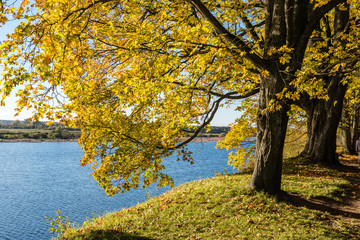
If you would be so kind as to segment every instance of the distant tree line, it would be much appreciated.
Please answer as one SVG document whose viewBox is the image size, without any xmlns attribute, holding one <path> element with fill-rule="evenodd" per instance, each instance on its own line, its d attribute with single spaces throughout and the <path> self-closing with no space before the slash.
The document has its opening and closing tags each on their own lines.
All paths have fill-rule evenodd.
<svg viewBox="0 0 360 240">
<path fill-rule="evenodd" d="M 0 129 L 34 129 L 53 130 L 59 127 L 65 128 L 71 131 L 72 130 L 79 130 L 77 129 L 68 128 L 63 125 L 59 123 L 54 123 L 50 125 L 47 124 L 47 122 L 37 121 L 39 122 L 32 121 L 34 122 L 32 122 L 28 120 L 21 121 L 17 120 L 11 121 L 13 120 L 0 120 Z"/>
<path fill-rule="evenodd" d="M 79 138 L 81 133 L 79 129 L 69 128 L 59 123 L 53 123 L 52 125 L 48 125 L 47 122 L 31 122 L 28 120 L 21 121 L 17 120 L 0 120 L 0 139 L 74 139 Z M 222 126 L 211 126 L 209 131 L 204 131 L 198 136 L 203 137 L 223 137 L 230 131 L 230 127 Z M 190 134 L 195 130 L 190 128 L 185 130 Z M 43 130 L 41 131 L 26 131 L 28 130 Z M 11 131 L 6 131 L 6 129 L 11 130 Z M 19 131 L 12 131 L 15 129 Z"/>
<path fill-rule="evenodd" d="M 15 139 L 76 139 L 80 137 L 81 132 L 79 131 L 70 131 L 66 129 L 61 127 L 57 127 L 57 128 L 52 130 L 32 131 L 28 131 L 25 129 L 20 129 L 17 131 L 10 131 L 10 129 L 6 130 L 0 130 L 0 139 L 4 139 L 8 140 Z"/>
<path fill-rule="evenodd" d="M 15 120 L 16 121 L 2 120 L 0 122 L 0 139 L 74 139 L 79 138 L 81 133 L 79 129 L 69 128 L 59 123 L 54 123 L 48 126 L 46 122 L 31 122 L 27 120 L 23 121 Z"/>
<path fill-rule="evenodd" d="M 211 126 L 209 131 L 204 131 L 197 136 L 201 137 L 223 137 L 230 131 L 230 127 L 222 126 Z M 184 130 L 190 135 L 194 133 L 196 129 L 188 128 Z"/>
</svg>

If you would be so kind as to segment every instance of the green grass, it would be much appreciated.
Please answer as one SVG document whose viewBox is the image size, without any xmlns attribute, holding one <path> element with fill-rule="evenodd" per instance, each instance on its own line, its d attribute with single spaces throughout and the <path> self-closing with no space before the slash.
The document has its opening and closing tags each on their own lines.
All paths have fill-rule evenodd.
<svg viewBox="0 0 360 240">
<path fill-rule="evenodd" d="M 73 227 L 66 229 L 63 224 L 59 230 L 66 230 L 58 237 L 62 239 L 217 239 L 358 239 L 358 233 L 360 229 L 360 223 L 358 219 L 347 218 L 340 216 L 334 216 L 326 212 L 309 209 L 305 207 L 298 207 L 269 195 L 253 191 L 247 188 L 250 175 L 246 173 L 234 175 L 223 175 L 207 179 L 184 184 L 158 197 L 150 199 L 146 202 L 133 207 L 92 219 L 83 223 L 82 227 Z M 345 193 L 345 189 L 352 186 L 343 174 L 317 165 L 309 165 L 302 161 L 287 160 L 284 165 L 283 190 L 301 195 L 305 200 L 320 197 L 336 200 L 341 200 Z"/>
<path fill-rule="evenodd" d="M 337 201 L 341 201 L 346 194 L 345 190 L 346 186 L 351 184 L 338 170 L 334 169 L 325 168 L 321 165 L 308 163 L 304 160 L 300 160 L 300 165 L 298 160 L 292 160 L 288 159 L 290 160 L 285 161 L 284 171 L 282 185 L 282 190 L 289 192 L 295 192 L 303 195 L 308 199 L 313 198 L 320 197 L 332 199 Z"/>
</svg>

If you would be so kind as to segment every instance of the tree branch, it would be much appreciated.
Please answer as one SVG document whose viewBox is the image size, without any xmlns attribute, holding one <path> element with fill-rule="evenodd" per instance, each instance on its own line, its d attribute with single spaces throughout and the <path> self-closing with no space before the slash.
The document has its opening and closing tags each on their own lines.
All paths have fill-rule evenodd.
<svg viewBox="0 0 360 240">
<path fill-rule="evenodd" d="M 310 37 L 315 28 L 323 17 L 330 11 L 335 7 L 340 4 L 346 2 L 346 0 L 331 0 L 326 4 L 322 6 L 315 9 L 314 10 L 309 17 L 309 21 L 306 26 L 302 35 L 298 43 L 295 48 L 296 56 L 298 64 L 302 65 L 301 64 L 304 57 L 305 51 L 307 47 Z"/>
<path fill-rule="evenodd" d="M 206 88 L 194 87 L 190 87 L 188 88 L 192 90 L 203 91 L 211 95 L 222 98 L 234 100 L 238 100 L 247 98 L 256 94 L 259 92 L 259 88 L 257 88 L 250 90 L 250 91 L 243 94 L 239 94 L 237 91 L 229 92 L 225 94 L 220 93 L 213 91 L 210 90 Z M 172 83 L 181 86 L 185 86 L 186 84 L 179 82 L 174 81 L 170 83 Z M 234 95 L 237 94 L 239 95 Z"/>
<path fill-rule="evenodd" d="M 254 41 L 260 41 L 260 39 L 258 35 L 255 31 L 254 28 L 255 28 L 252 24 L 247 17 L 243 16 L 241 16 L 241 19 L 245 26 L 248 30 L 250 33 L 250 34 Z"/>
<path fill-rule="evenodd" d="M 64 21 L 65 21 L 74 14 L 78 12 L 80 12 L 79 16 L 80 16 L 87 10 L 96 5 L 100 3 L 106 3 L 111 1 L 113 0 L 97 0 L 99 1 L 94 1 L 94 2 L 85 7 L 80 8 L 73 11 L 68 14 L 63 20 Z"/>
<path fill-rule="evenodd" d="M 188 143 L 195 139 L 208 124 L 210 124 L 210 123 L 214 117 L 220 105 L 221 101 L 225 99 L 226 98 L 218 98 L 213 104 L 211 108 L 208 112 L 204 119 L 204 121 L 196 130 L 193 135 L 184 141 L 170 149 L 171 150 L 179 149 L 180 148 L 184 146 Z"/>
<path fill-rule="evenodd" d="M 214 16 L 206 7 L 200 0 L 185 0 L 189 3 L 194 6 L 209 23 L 213 26 L 215 30 L 219 35 L 223 36 L 226 41 L 234 46 L 241 51 L 245 52 L 245 57 L 250 61 L 257 67 L 261 69 L 267 69 L 268 64 L 267 61 L 257 54 L 253 52 L 255 51 L 247 45 L 244 41 L 240 39 L 236 36 L 228 31 Z"/>
</svg>

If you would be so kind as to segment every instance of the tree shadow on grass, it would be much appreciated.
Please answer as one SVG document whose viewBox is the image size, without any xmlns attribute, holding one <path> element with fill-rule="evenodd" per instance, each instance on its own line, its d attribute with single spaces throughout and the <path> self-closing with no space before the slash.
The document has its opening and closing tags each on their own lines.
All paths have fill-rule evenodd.
<svg viewBox="0 0 360 240">
<path fill-rule="evenodd" d="M 281 192 L 278 196 L 279 200 L 298 206 L 330 213 L 331 215 L 340 216 L 357 219 L 360 219 L 360 209 L 358 205 L 360 201 L 360 168 L 357 164 L 357 160 L 342 160 L 341 165 L 331 166 L 326 166 L 322 168 L 317 168 L 315 164 L 308 159 L 294 158 L 289 161 L 299 161 L 300 164 L 295 165 L 291 164 L 288 164 L 289 168 L 284 173 L 289 175 L 294 174 L 299 174 L 305 176 L 328 177 L 333 175 L 348 181 L 348 184 L 343 184 L 339 186 L 339 190 L 332 193 L 340 201 L 329 197 L 321 196 L 314 197 L 307 199 L 300 194 L 292 192 Z"/>
<path fill-rule="evenodd" d="M 153 240 L 153 238 L 146 237 L 135 234 L 123 232 L 112 230 L 91 230 L 93 231 L 88 231 L 84 234 L 78 234 L 73 238 L 76 239 L 82 239 L 101 240 L 105 240 L 103 239 L 110 240 Z"/>
<path fill-rule="evenodd" d="M 278 195 L 278 200 L 281 201 L 291 204 L 298 207 L 305 207 L 309 209 L 322 211 L 323 212 L 327 212 L 334 216 L 340 216 L 352 218 L 356 219 L 360 219 L 360 213 L 355 212 L 346 210 L 338 207 L 338 206 L 342 204 L 342 203 L 329 198 L 317 198 L 307 199 L 296 193 L 282 192 Z"/>
</svg>

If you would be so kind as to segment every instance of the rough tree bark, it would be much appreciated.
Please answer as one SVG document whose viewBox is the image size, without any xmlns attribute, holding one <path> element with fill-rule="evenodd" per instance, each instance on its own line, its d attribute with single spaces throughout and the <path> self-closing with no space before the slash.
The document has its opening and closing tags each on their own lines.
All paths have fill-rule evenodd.
<svg viewBox="0 0 360 240">
<path fill-rule="evenodd" d="M 270 77 L 261 79 L 260 86 L 257 140 L 256 151 L 255 168 L 250 181 L 250 188 L 263 191 L 270 193 L 277 193 L 281 191 L 282 161 L 284 144 L 288 120 L 287 112 L 290 106 L 285 102 L 279 102 L 280 109 L 273 111 L 269 111 L 271 100 L 276 100 L 276 94 L 282 91 L 292 81 L 296 71 L 301 69 L 306 47 L 313 31 L 327 11 L 343 1 L 330 1 L 328 5 L 320 10 L 311 11 L 313 5 L 308 1 L 292 1 L 276 0 L 274 1 L 264 1 L 265 5 L 265 53 L 272 48 L 278 49 L 280 47 L 285 45 L 290 48 L 294 49 L 291 59 L 287 64 L 270 63 L 268 68 L 270 73 Z M 338 107 L 342 108 L 339 103 Z"/>
<path fill-rule="evenodd" d="M 345 2 L 345 0 L 331 0 L 307 14 L 315 6 L 308 0 L 301 1 L 285 0 L 266 0 L 262 1 L 265 13 L 265 33 L 262 38 L 257 38 L 262 40 L 260 44 L 261 48 L 259 51 L 253 51 L 251 46 L 228 31 L 203 4 L 201 0 L 186 0 L 190 3 L 198 10 L 207 21 L 211 23 L 217 33 L 225 40 L 234 47 L 231 53 L 238 54 L 237 50 L 241 51 L 241 56 L 247 58 L 258 69 L 262 72 L 268 72 L 260 80 L 259 108 L 255 167 L 250 183 L 250 187 L 254 189 L 271 193 L 275 193 L 280 192 L 280 187 L 282 171 L 282 157 L 286 131 L 288 120 L 287 112 L 289 107 L 285 100 L 277 99 L 276 94 L 282 92 L 291 82 L 294 78 L 296 72 L 301 69 L 308 42 L 312 33 L 324 15 L 339 4 Z M 290 61 L 281 61 L 281 53 L 270 54 L 269 50 L 278 50 L 284 46 L 291 50 L 292 48 Z M 277 111 L 270 110 L 272 101 L 277 101 Z M 252 34 L 252 29 L 248 29 Z"/>
<path fill-rule="evenodd" d="M 355 107 L 355 109 L 351 109 L 351 113 L 344 106 L 343 113 L 341 123 L 342 123 L 341 130 L 342 143 L 344 148 L 344 152 L 348 154 L 355 155 L 357 154 L 355 147 L 356 145 L 356 141 L 359 137 L 360 136 L 359 129 L 360 119 L 360 115 L 359 108 Z M 345 104 L 346 106 L 346 102 L 345 100 Z"/>
<path fill-rule="evenodd" d="M 336 149 L 337 131 L 342 113 L 344 97 L 347 89 L 347 85 L 341 82 L 342 78 L 341 74 L 324 77 L 323 79 L 326 84 L 329 100 L 304 98 L 300 104 L 306 112 L 308 117 L 307 134 L 307 143 L 301 155 L 309 158 L 313 161 L 329 165 L 336 165 L 340 164 L 336 153 Z M 335 8 L 335 18 L 333 27 L 334 31 L 335 41 L 341 41 L 335 37 L 345 31 L 349 20 L 349 5 L 345 8 Z M 328 46 L 322 51 L 326 51 L 332 45 L 328 42 Z M 346 44 L 343 40 L 341 44 Z M 330 32 L 326 34 L 332 35 Z"/>
<path fill-rule="evenodd" d="M 258 190 L 263 190 L 269 193 L 276 193 L 280 191 L 282 171 L 282 162 L 284 143 L 289 115 L 287 115 L 288 107 L 285 102 L 281 105 L 281 109 L 276 111 L 267 111 L 269 103 L 274 97 L 276 93 L 280 92 L 284 88 L 283 84 L 275 79 L 266 79 L 269 81 L 262 81 L 262 85 L 260 89 L 259 104 L 259 112 L 257 122 L 258 129 L 257 134 L 256 156 L 255 167 L 253 174 L 250 181 L 250 188 Z"/>
<path fill-rule="evenodd" d="M 268 77 L 262 77 L 260 81 L 259 106 L 257 120 L 257 135 L 256 154 L 255 167 L 249 184 L 252 189 L 263 191 L 270 193 L 276 193 L 280 191 L 282 171 L 282 162 L 284 143 L 288 120 L 287 112 L 288 108 L 284 102 L 278 104 L 282 107 L 275 111 L 269 110 L 271 102 L 276 100 L 276 94 L 280 92 L 285 88 L 286 84 L 285 80 L 289 81 L 288 77 L 279 72 L 285 70 L 286 66 L 278 64 L 278 58 L 273 61 L 268 63 L 268 70 L 270 74 Z M 299 34 L 290 26 L 288 29 L 287 21 L 296 21 L 296 18 L 286 19 L 287 15 L 285 9 L 285 1 L 281 0 L 265 1 L 265 53 L 272 48 L 278 49 L 286 44 L 288 34 L 291 30 L 290 39 L 291 43 L 294 33 Z M 305 26 L 304 22 L 299 21 L 299 30 L 303 30 Z"/>
</svg>

